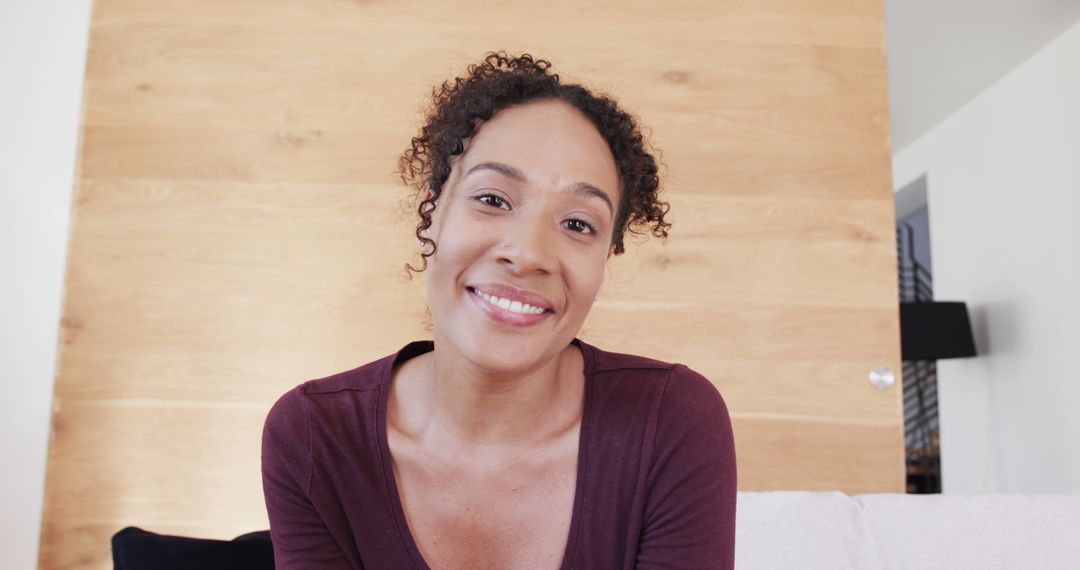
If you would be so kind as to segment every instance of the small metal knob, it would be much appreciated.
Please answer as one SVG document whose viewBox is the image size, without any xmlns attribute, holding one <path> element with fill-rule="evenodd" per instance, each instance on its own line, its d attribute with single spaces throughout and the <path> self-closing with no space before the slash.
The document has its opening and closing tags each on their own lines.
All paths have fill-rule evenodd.
<svg viewBox="0 0 1080 570">
<path fill-rule="evenodd" d="M 891 369 L 885 366 L 879 366 L 871 371 L 869 375 L 869 380 L 874 387 L 880 390 L 885 390 L 894 384 L 896 379 L 895 375 Z"/>
</svg>

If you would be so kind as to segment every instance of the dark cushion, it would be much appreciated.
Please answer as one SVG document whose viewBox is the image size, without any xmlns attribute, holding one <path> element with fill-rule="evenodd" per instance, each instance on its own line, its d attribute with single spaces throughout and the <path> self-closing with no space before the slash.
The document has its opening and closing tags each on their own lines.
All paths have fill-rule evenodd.
<svg viewBox="0 0 1080 570">
<path fill-rule="evenodd" d="M 115 570 L 188 570 L 192 569 L 213 570 L 274 570 L 273 550 L 269 531 L 258 531 L 239 536 L 230 541 L 163 535 L 151 532 L 135 527 L 127 527 L 113 535 L 111 542 Z"/>
</svg>

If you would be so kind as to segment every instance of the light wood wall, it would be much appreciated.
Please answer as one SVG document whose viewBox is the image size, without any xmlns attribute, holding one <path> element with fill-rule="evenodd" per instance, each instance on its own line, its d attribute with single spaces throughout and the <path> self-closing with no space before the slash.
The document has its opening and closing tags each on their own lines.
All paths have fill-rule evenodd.
<svg viewBox="0 0 1080 570">
<path fill-rule="evenodd" d="M 296 0 L 97 0 L 94 8 L 49 462 L 42 540 L 42 568 L 110 568 L 109 536 L 127 524 L 165 533 L 224 538 L 268 527 L 260 488 L 259 445 L 263 417 L 276 397 L 299 382 L 358 366 L 423 336 L 423 282 L 402 283 L 397 273 L 415 251 L 414 224 L 399 202 L 407 193 L 392 176 L 398 154 L 413 135 L 431 87 L 494 48 L 549 58 L 563 77 L 610 93 L 642 118 L 662 152 L 673 227 L 670 242 L 629 242 L 627 254 L 611 263 L 602 295 L 579 336 L 602 348 L 684 362 L 713 379 L 733 414 L 742 490 L 793 489 L 901 493 L 904 485 L 901 391 L 872 389 L 866 375 L 878 364 L 900 371 L 882 0 L 796 0 L 582 3 Z"/>
</svg>

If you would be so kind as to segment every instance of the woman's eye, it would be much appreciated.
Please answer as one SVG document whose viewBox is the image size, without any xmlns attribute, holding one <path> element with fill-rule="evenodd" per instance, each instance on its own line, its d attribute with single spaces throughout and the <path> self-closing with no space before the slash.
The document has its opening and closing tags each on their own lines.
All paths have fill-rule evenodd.
<svg viewBox="0 0 1080 570">
<path fill-rule="evenodd" d="M 483 194 L 474 198 L 475 199 L 481 202 L 494 207 L 501 208 L 505 201 L 502 197 L 492 194 Z"/>
<path fill-rule="evenodd" d="M 596 233 L 595 228 L 590 224 L 582 220 L 578 219 L 571 219 L 567 221 L 571 226 L 572 230 L 579 233 Z"/>
<path fill-rule="evenodd" d="M 473 199 L 489 206 L 502 209 L 507 204 L 507 200 L 500 196 L 488 193 L 489 194 L 483 194 L 473 197 Z M 594 226 L 580 219 L 574 218 L 566 221 L 570 229 L 576 233 L 591 234 L 595 234 L 596 230 Z"/>
</svg>

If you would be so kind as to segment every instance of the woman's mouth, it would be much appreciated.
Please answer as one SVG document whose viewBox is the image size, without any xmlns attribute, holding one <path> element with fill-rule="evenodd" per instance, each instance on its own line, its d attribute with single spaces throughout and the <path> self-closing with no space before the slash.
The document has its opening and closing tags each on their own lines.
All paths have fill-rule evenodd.
<svg viewBox="0 0 1080 570">
<path fill-rule="evenodd" d="M 497 321 L 514 326 L 527 326 L 537 324 L 553 314 L 552 310 L 539 307 L 534 307 L 529 304 L 498 297 L 478 290 L 472 287 L 466 287 L 470 298 L 490 317 Z"/>
</svg>

